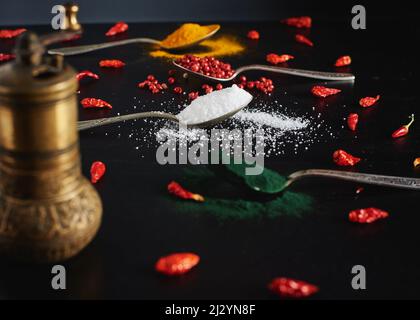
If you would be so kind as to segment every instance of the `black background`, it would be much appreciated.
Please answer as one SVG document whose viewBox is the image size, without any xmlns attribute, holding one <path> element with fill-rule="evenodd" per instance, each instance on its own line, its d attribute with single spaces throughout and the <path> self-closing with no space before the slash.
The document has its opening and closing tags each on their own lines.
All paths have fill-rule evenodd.
<svg viewBox="0 0 420 320">
<path fill-rule="evenodd" d="M 354 5 L 364 5 L 370 17 L 414 17 L 417 10 L 413 9 L 412 1 L 405 0 L 392 3 L 388 3 L 381 1 L 328 0 L 316 1 L 264 0 L 214 0 L 210 1 L 182 0 L 177 1 L 169 0 L 152 1 L 148 0 L 80 0 L 76 1 L 80 7 L 79 19 L 82 23 L 111 22 L 122 20 L 130 22 L 200 21 L 223 20 L 229 21 L 274 20 L 291 15 L 301 15 L 310 14 L 314 16 L 326 16 L 331 17 L 336 16 L 345 17 L 349 16 Z M 31 1 L 25 0 L 0 0 L 0 21 L 1 25 L 40 24 L 49 24 L 53 16 L 50 9 L 55 5 L 60 4 L 60 1 L 50 0 Z"/>
<path fill-rule="evenodd" d="M 298 183 L 292 189 L 310 194 L 317 200 L 314 210 L 301 218 L 281 217 L 274 220 L 266 219 L 222 222 L 211 216 L 181 214 L 174 209 L 165 190 L 166 184 L 182 175 L 181 166 L 158 166 L 153 148 L 128 137 L 136 123 L 97 129 L 80 134 L 83 170 L 87 176 L 91 161 L 102 160 L 108 165 L 108 172 L 97 188 L 103 200 L 104 210 L 103 224 L 93 243 L 79 255 L 66 263 L 68 289 L 59 293 L 50 288 L 51 266 L 30 266 L 0 261 L 0 298 L 92 298 L 190 299 L 277 299 L 266 290 L 267 283 L 275 276 L 296 277 L 319 285 L 321 290 L 314 299 L 417 298 L 420 283 L 418 250 L 420 214 L 419 194 L 415 192 L 369 187 L 359 196 L 354 196 L 357 185 L 323 180 L 309 180 Z M 368 30 L 356 31 L 350 27 L 351 15 L 332 15 L 314 21 L 314 27 L 307 33 L 317 45 L 312 49 L 295 43 L 292 38 L 296 30 L 282 26 L 278 23 L 222 23 L 222 33 L 239 35 L 248 48 L 243 55 L 224 59 L 236 66 L 263 61 L 267 52 L 291 53 L 298 57 L 289 66 L 321 70 L 333 70 L 332 64 L 341 54 L 350 54 L 354 62 L 349 70 L 358 77 L 354 85 L 334 83 L 344 93 L 324 100 L 316 99 L 309 94 L 310 87 L 321 82 L 284 76 L 269 75 L 277 85 L 275 96 L 283 105 L 296 107 L 296 112 L 311 112 L 313 106 L 337 133 L 338 139 L 316 144 L 308 152 L 268 158 L 265 165 L 284 173 L 307 168 L 335 168 L 330 156 L 336 148 L 343 148 L 365 159 L 356 169 L 363 172 L 420 177 L 412 165 L 414 158 L 419 156 L 420 126 L 415 122 L 410 136 L 394 141 L 389 136 L 394 129 L 407 122 L 408 115 L 418 110 L 419 106 L 416 42 L 420 31 L 415 19 L 407 19 L 403 15 L 368 18 Z M 161 79 L 166 77 L 169 62 L 150 58 L 143 46 L 136 45 L 106 50 L 66 59 L 78 70 L 89 69 L 100 73 L 102 80 L 82 85 L 80 97 L 99 96 L 115 105 L 110 112 L 88 112 L 81 109 L 80 118 L 84 119 L 133 112 L 134 95 L 148 106 L 141 110 L 157 110 L 160 100 L 175 96 L 169 93 L 158 98 L 138 89 L 135 85 L 151 72 Z M 196 252 L 203 258 L 200 266 L 187 276 L 176 279 L 167 279 L 154 274 L 153 265 L 157 258 L 167 253 L 186 250 Z M 347 220 L 348 210 L 374 205 L 390 212 L 390 219 L 368 226 L 350 224 Z M 131 24 L 128 37 L 145 36 L 161 38 L 177 24 Z M 352 265 L 363 264 L 367 270 L 367 291 L 355 291 L 350 287 Z M 103 35 L 110 25 L 86 26 L 84 35 L 77 45 L 107 40 Z M 98 70 L 98 60 L 107 57 L 121 58 L 128 63 L 125 69 L 116 71 Z M 345 115 L 355 110 L 362 116 L 357 136 L 343 128 Z M 356 103 L 361 96 L 382 94 L 381 102 L 369 109 L 363 110 Z M 250 28 L 258 29 L 263 36 L 257 44 L 243 37 Z M 10 51 L 14 41 L 1 41 L 0 52 Z M 49 27 L 32 29 L 47 33 Z M 311 14 L 311 7 L 303 13 Z"/>
</svg>

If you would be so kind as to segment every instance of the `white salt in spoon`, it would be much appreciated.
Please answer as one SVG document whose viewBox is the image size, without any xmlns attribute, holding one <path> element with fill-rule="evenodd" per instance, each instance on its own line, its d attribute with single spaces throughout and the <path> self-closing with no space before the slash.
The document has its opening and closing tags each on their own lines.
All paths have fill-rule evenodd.
<svg viewBox="0 0 420 320">
<path fill-rule="evenodd" d="M 93 128 L 124 121 L 145 118 L 158 118 L 165 119 L 191 127 L 198 127 L 202 128 L 211 126 L 221 122 L 229 118 L 241 110 L 249 104 L 253 98 L 251 94 L 235 85 L 231 87 L 219 90 L 197 98 L 189 105 L 177 115 L 158 111 L 137 113 L 93 120 L 79 121 L 77 127 L 79 131 Z"/>
</svg>

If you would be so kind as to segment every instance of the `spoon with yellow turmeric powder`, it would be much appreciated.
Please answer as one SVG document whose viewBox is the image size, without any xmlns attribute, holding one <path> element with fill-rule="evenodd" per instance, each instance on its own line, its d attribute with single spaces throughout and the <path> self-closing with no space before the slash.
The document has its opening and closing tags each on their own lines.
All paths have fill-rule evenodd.
<svg viewBox="0 0 420 320">
<path fill-rule="evenodd" d="M 207 39 L 215 34 L 220 29 L 220 25 L 215 24 L 202 26 L 198 24 L 190 23 L 186 23 L 162 40 L 157 40 L 149 38 L 136 38 L 118 41 L 96 44 L 53 49 L 49 50 L 48 53 L 53 54 L 57 54 L 66 56 L 71 55 L 75 55 L 112 47 L 135 43 L 148 43 L 155 44 L 166 50 L 179 50 L 191 47 Z"/>
</svg>

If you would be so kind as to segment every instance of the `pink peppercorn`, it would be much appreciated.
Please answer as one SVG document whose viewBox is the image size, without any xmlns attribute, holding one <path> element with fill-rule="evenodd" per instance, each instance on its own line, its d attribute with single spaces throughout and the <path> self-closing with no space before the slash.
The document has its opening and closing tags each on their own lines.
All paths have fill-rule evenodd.
<svg viewBox="0 0 420 320">
<path fill-rule="evenodd" d="M 199 94 L 199 92 L 190 92 L 188 95 L 188 97 L 192 100 L 193 100 L 197 98 Z"/>
<path fill-rule="evenodd" d="M 146 86 L 148 90 L 154 94 L 158 93 L 162 90 L 167 89 L 167 87 L 166 83 L 159 83 L 157 79 L 152 75 L 148 75 L 146 80 L 142 82 L 138 83 L 138 87 L 141 88 L 146 88 Z"/>
<path fill-rule="evenodd" d="M 176 93 L 179 94 L 183 93 L 183 89 L 180 87 L 176 87 L 172 90 Z"/>
<path fill-rule="evenodd" d="M 248 81 L 247 84 L 247 88 L 249 89 L 253 89 L 255 85 L 255 82 L 251 81 Z"/>
</svg>

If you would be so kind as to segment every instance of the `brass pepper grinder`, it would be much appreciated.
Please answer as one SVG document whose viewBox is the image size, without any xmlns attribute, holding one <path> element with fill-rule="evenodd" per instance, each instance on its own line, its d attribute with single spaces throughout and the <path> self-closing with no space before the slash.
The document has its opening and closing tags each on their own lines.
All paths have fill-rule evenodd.
<svg viewBox="0 0 420 320">
<path fill-rule="evenodd" d="M 45 49 L 43 43 L 51 43 L 46 36 L 41 40 L 35 33 L 25 32 L 18 41 L 15 52 L 17 60 L 0 66 L 0 252 L 30 261 L 47 262 L 61 261 L 77 254 L 91 241 L 99 228 L 102 214 L 102 206 L 99 196 L 89 181 L 81 175 L 78 137 L 76 125 L 78 112 L 76 92 L 78 85 L 75 71 L 58 56 L 44 56 Z M 52 38 L 56 40 L 61 37 L 53 34 Z"/>
</svg>

